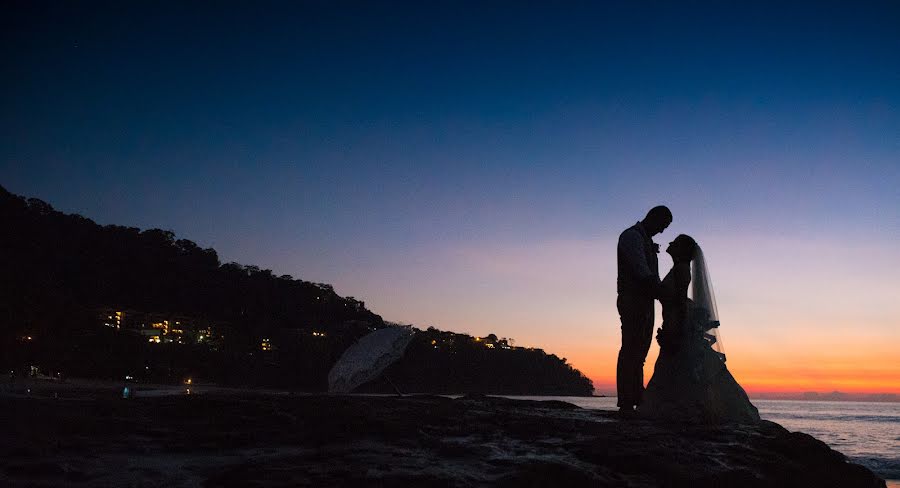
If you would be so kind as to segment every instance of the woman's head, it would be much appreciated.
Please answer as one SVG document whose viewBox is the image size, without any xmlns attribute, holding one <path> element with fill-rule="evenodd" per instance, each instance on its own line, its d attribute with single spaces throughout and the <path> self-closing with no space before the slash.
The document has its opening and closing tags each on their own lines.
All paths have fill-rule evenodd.
<svg viewBox="0 0 900 488">
<path fill-rule="evenodd" d="M 690 262 L 694 257 L 697 244 L 693 238 L 685 234 L 681 234 L 674 239 L 669 245 L 666 250 L 673 258 L 677 262 L 685 261 Z"/>
</svg>

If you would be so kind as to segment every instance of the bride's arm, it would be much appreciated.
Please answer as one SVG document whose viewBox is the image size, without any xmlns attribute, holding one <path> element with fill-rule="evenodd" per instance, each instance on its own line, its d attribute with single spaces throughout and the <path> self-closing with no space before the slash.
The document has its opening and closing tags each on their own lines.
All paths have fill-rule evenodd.
<svg viewBox="0 0 900 488">
<path fill-rule="evenodd" d="M 687 294 L 687 288 L 690 282 L 690 267 L 676 266 L 665 277 L 660 284 L 657 290 L 657 298 L 660 300 L 670 300 L 677 299 L 679 294 L 686 298 Z"/>
<path fill-rule="evenodd" d="M 660 300 L 670 300 L 674 298 L 675 292 L 675 287 L 672 278 L 673 273 L 669 273 L 660 283 L 657 288 L 656 292 L 656 298 Z"/>
</svg>

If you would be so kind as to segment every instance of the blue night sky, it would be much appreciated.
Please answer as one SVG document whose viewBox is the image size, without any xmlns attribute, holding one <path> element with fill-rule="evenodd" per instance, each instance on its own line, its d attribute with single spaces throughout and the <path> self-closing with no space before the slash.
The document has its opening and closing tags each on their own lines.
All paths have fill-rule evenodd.
<svg viewBox="0 0 900 488">
<path fill-rule="evenodd" d="M 788 354 L 810 371 L 798 387 L 852 389 L 860 376 L 883 378 L 882 385 L 900 385 L 900 360 L 883 358 L 878 366 L 860 364 L 861 350 L 890 355 L 900 344 L 900 278 L 900 58 L 900 6 L 896 3 L 817 3 L 791 7 L 761 4 L 572 3 L 564 6 L 496 2 L 352 3 L 62 3 L 6 2 L 2 8 L 2 85 L 0 113 L 0 183 L 13 193 L 42 198 L 62 211 L 79 213 L 100 223 L 172 229 L 177 235 L 217 249 L 222 261 L 238 261 L 312 281 L 332 283 L 339 294 L 356 296 L 386 319 L 482 335 L 492 332 L 563 355 L 603 386 L 613 374 L 619 334 L 615 305 L 615 238 L 655 204 L 669 204 L 676 221 L 656 241 L 665 244 L 681 232 L 692 234 L 705 249 L 718 293 L 724 339 L 737 377 L 749 377 L 750 389 L 773 387 Z"/>
</svg>

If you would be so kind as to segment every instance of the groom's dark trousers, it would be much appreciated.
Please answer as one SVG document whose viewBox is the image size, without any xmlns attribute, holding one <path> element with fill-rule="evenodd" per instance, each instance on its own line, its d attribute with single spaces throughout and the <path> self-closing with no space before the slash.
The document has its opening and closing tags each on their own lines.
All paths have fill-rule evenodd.
<svg viewBox="0 0 900 488">
<path fill-rule="evenodd" d="M 628 296 L 620 294 L 617 299 L 617 307 L 621 322 L 622 343 L 617 362 L 617 385 L 618 407 L 629 408 L 640 404 L 644 389 L 643 367 L 652 341 L 652 333 L 654 326 L 654 302 L 652 298 Z"/>
<path fill-rule="evenodd" d="M 659 283 L 657 248 L 640 222 L 625 230 L 620 236 L 617 248 L 617 263 L 618 267 L 617 286 L 617 307 L 621 322 L 622 343 L 617 362 L 617 394 L 619 407 L 629 409 L 640 404 L 644 390 L 643 381 L 643 366 L 651 344 L 654 325 L 654 295 Z"/>
</svg>

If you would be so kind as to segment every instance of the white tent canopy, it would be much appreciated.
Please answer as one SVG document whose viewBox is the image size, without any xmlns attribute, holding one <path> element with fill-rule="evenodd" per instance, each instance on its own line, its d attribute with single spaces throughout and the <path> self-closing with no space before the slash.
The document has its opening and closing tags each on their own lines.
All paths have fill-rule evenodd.
<svg viewBox="0 0 900 488">
<path fill-rule="evenodd" d="M 387 327 L 373 332 L 363 337 L 345 351 L 328 374 L 329 392 L 338 393 L 348 393 L 357 387 L 376 378 L 389 366 L 401 358 L 414 335 L 412 327 Z"/>
</svg>

